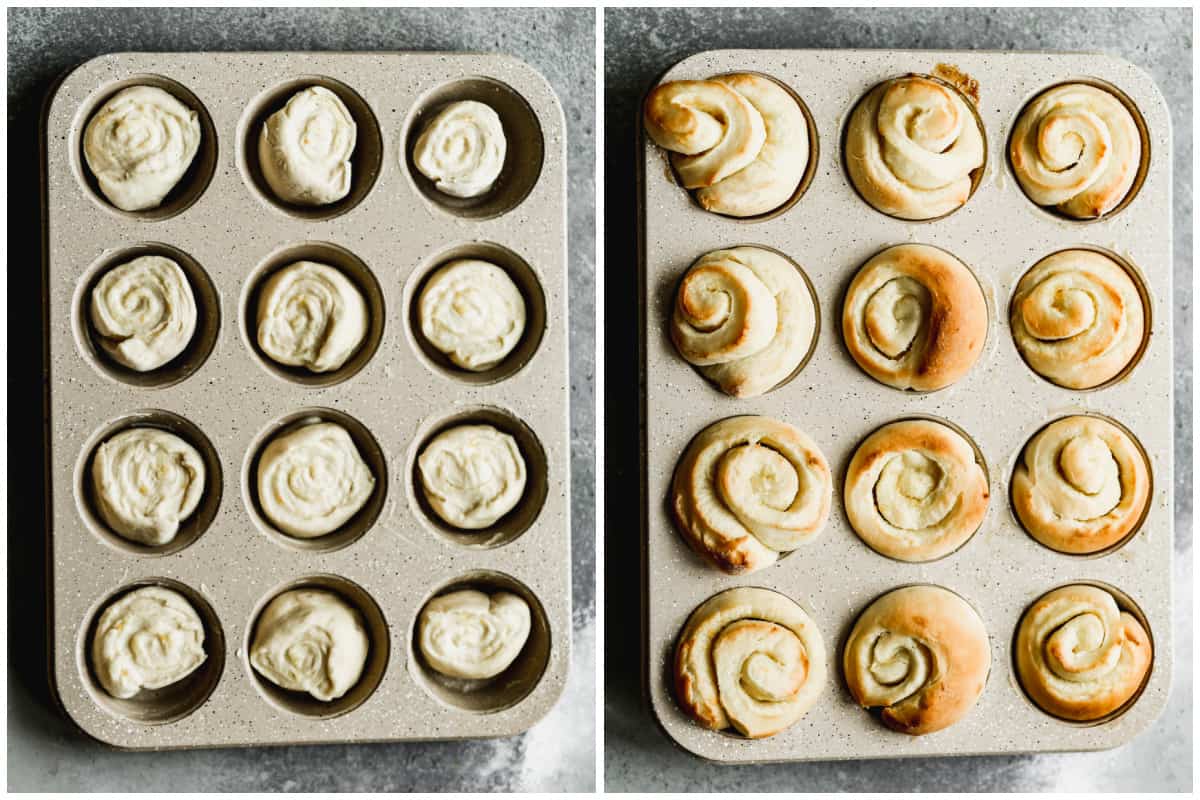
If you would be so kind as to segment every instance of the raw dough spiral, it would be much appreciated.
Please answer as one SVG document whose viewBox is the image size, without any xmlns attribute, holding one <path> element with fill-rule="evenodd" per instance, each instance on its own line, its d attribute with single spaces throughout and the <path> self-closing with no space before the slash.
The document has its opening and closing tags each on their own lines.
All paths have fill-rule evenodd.
<svg viewBox="0 0 1200 800">
<path fill-rule="evenodd" d="M 710 598 L 693 612 L 680 635 L 675 654 L 674 671 L 677 700 L 686 712 L 707 729 L 721 730 L 731 726 L 748 738 L 762 738 L 774 735 L 794 724 L 816 703 L 826 681 L 826 648 L 818 627 L 796 602 L 776 592 L 761 588 L 745 587 L 727 590 Z"/>
<path fill-rule="evenodd" d="M 166 545 L 174 539 L 182 522 L 195 511 L 204 492 L 206 473 L 204 461 L 195 448 L 180 437 L 157 428 L 136 427 L 121 431 L 100 445 L 93 456 L 91 472 L 97 509 L 103 519 L 114 532 L 127 539 L 150 546 Z"/>
<path fill-rule="evenodd" d="M 800 183 L 809 161 L 809 136 L 806 118 L 793 96 L 776 81 L 761 75 L 739 73 L 698 81 L 672 81 L 657 86 L 646 98 L 644 110 L 645 126 L 652 140 L 671 153 L 671 161 L 684 187 L 695 190 L 696 201 L 708 211 L 736 217 L 749 217 L 772 211 L 788 201 Z"/>
<path fill-rule="evenodd" d="M 678 289 L 669 333 L 680 355 L 727 393 L 735 397 L 753 397 L 769 391 L 794 372 L 811 348 L 816 326 L 816 307 L 805 280 L 791 262 L 776 253 L 752 246 L 708 252 L 687 271 Z"/>
<path fill-rule="evenodd" d="M 952 592 L 938 586 L 920 585 L 896 589 L 875 600 L 859 617 L 847 641 L 843 655 L 844 676 L 850 692 L 860 707 L 880 709 L 881 720 L 891 729 L 911 735 L 928 734 L 954 724 L 971 709 L 983 691 L 990 668 L 990 650 L 987 632 L 980 617 L 968 603 Z"/>
<path fill-rule="evenodd" d="M 842 314 L 843 338 L 854 360 L 873 378 L 895 388 L 925 392 L 939 390 L 962 378 L 978 360 L 986 339 L 988 314 L 983 292 L 968 267 L 949 253 L 928 245 L 907 244 L 890 247 L 871 258 L 858 272 L 847 291 Z"/>
<path fill-rule="evenodd" d="M 1017 671 L 1021 685 L 1037 705 L 1052 715 L 1077 721 L 1098 720 L 1123 706 L 1142 685 L 1152 660 L 1152 646 L 1149 635 L 1134 616 L 1119 609 L 1114 597 L 1107 591 L 1093 585 L 1069 585 L 1052 591 L 1040 598 L 1023 616 L 1017 634 Z"/>
<path fill-rule="evenodd" d="M 298 261 L 275 272 L 262 286 L 257 309 L 257 341 L 264 353 L 281 364 L 304 367 L 312 372 L 322 373 L 336 370 L 343 366 L 360 347 L 367 333 L 368 309 L 359 289 L 338 270 L 327 265 L 309 261 Z"/>
<path fill-rule="evenodd" d="M 677 466 L 673 480 L 671 505 L 676 526 L 692 548 L 728 574 L 749 573 L 772 565 L 779 557 L 818 535 L 826 524 L 832 500 L 831 472 L 823 454 L 809 437 L 791 425 L 763 416 L 743 416 L 722 420 L 706 428 L 691 442 Z"/>
<path fill-rule="evenodd" d="M 98 681 L 109 695 L 122 699 L 132 698 L 144 689 L 160 689 L 184 679 L 202 665 L 207 657 L 204 647 L 205 633 L 203 622 L 186 598 L 177 592 L 160 586 L 146 586 L 127 593 L 108 606 L 100 616 L 92 641 L 92 664 Z"/>
<path fill-rule="evenodd" d="M 905 420 L 884 425 L 869 436 L 856 450 L 847 470 L 843 499 L 852 528 L 870 547 L 886 556 L 906 562 L 930 561 L 951 553 L 971 537 L 983 521 L 989 502 L 988 482 L 969 442 L 948 426 L 928 420 Z"/>
<path fill-rule="evenodd" d="M 126 211 L 140 211 L 157 207 L 186 173 L 198 150 L 201 139 L 201 128 L 198 114 L 162 89 L 142 85 L 124 89 L 109 99 L 89 121 L 84 133 L 83 148 L 85 159 L 102 192 L 116 207 Z"/>
<path fill-rule="evenodd" d="M 526 464 L 515 438 L 490 425 L 476 424 L 454 427 L 441 433 L 426 445 L 417 460 L 423 493 L 430 506 L 444 521 L 457 528 L 470 530 L 487 529 L 517 505 L 523 495 L 526 483 Z"/>
<path fill-rule="evenodd" d="M 459 198 L 470 198 L 488 193 L 499 177 L 505 162 L 507 143 L 500 117 L 489 105 L 475 101 L 461 101 L 449 104 L 432 119 L 421 133 L 414 148 L 413 161 L 419 171 L 436 185 L 440 192 Z"/>
<path fill-rule="evenodd" d="M 500 362 L 516 347 L 525 330 L 526 308 L 523 296 L 508 273 L 497 265 L 477 259 L 458 259 L 450 262 L 437 269 L 425 283 L 418 300 L 418 315 L 422 333 L 427 341 L 459 367 L 473 371 L 487 370 Z"/>
<path fill-rule="evenodd" d="M 123 366 L 141 372 L 153 370 L 169 362 L 185 350 L 193 335 L 197 324 L 197 309 L 192 289 L 187 277 L 176 261 L 160 256 L 141 256 L 107 271 L 91 291 L 90 318 L 101 348 Z"/>
<path fill-rule="evenodd" d="M 337 94 L 321 86 L 312 86 L 294 93 L 284 107 L 267 118 L 261 130 L 258 146 L 259 163 L 263 176 L 276 196 L 284 202 L 306 206 L 328 205 L 343 199 L 350 192 L 352 175 L 351 159 L 356 145 L 357 126 L 353 117 Z"/>
<path fill-rule="evenodd" d="M 1099 552 L 1123 540 L 1140 522 L 1149 500 L 1150 474 L 1144 457 L 1130 436 L 1114 424 L 1097 417 L 1079 415 L 1060 419 L 1038 432 L 1026 445 L 1012 478 L 1012 499 L 1017 516 L 1028 533 L 1044 545 L 1060 552 L 1083 554 Z"/>
<path fill-rule="evenodd" d="M 1044 258 L 1024 275 L 1018 285 L 1011 306 L 1011 325 L 1014 340 L 1024 359 L 1037 373 L 1061 386 L 1074 389 L 1087 389 L 1103 384 L 1120 373 L 1136 354 L 1143 341 L 1145 320 L 1141 295 L 1127 271 L 1110 258 L 1091 250 L 1065 250 Z"/>
<path fill-rule="evenodd" d="M 332 591 L 305 588 L 287 591 L 274 598 L 258 617 L 250 653 L 250 661 L 255 670 L 273 683 L 287 690 L 306 692 L 319 701 L 328 702 L 342 697 L 360 680 L 367 657 L 370 643 L 359 611 Z"/>
<path fill-rule="evenodd" d="M 984 165 L 985 145 L 982 132 L 966 98 L 953 87 L 927 77 L 911 76 L 890 80 L 875 87 L 855 106 L 846 132 L 846 165 L 855 188 L 870 205 L 887 215 L 910 220 L 933 219 L 952 212 L 966 202 L 972 191 L 972 173 Z"/>
<path fill-rule="evenodd" d="M 348 432 L 337 423 L 312 423 L 271 440 L 260 456 L 257 473 L 258 501 L 264 515 L 279 529 L 292 536 L 306 539 L 322 536 L 338 529 L 352 518 L 366 503 L 374 491 L 375 479 Z"/>
<path fill-rule="evenodd" d="M 1049 90 L 1038 97 L 1023 110 L 1010 139 L 1010 158 L 1015 175 L 1027 196 L 1039 206 L 1052 206 L 1070 217 L 1085 219 L 1099 217 L 1118 206 L 1129 191 L 1139 169 L 1142 155 L 1139 129 L 1127 107 L 1111 93 L 1087 84 L 1066 84 Z"/>
<path fill-rule="evenodd" d="M 530 633 L 531 619 L 529 606 L 521 597 L 509 592 L 498 592 L 490 596 L 484 592 L 467 589 L 453 592 L 433 598 L 422 609 L 419 621 L 419 645 L 421 654 L 433 669 L 446 676 L 468 679 L 487 679 L 497 676 L 510 666 L 520 653 Z"/>
</svg>

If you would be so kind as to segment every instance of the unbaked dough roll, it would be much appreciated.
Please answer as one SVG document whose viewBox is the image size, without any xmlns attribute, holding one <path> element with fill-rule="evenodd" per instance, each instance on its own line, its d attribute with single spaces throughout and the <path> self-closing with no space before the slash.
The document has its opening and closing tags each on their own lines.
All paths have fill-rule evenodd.
<svg viewBox="0 0 1200 800">
<path fill-rule="evenodd" d="M 457 259 L 437 269 L 425 283 L 418 301 L 418 315 L 422 333 L 427 341 L 459 367 L 473 371 L 484 371 L 496 365 L 511 353 L 525 332 L 526 306 L 522 294 L 506 271 L 497 265 L 477 259 Z"/>
<path fill-rule="evenodd" d="M 351 160 L 356 144 L 357 126 L 353 117 L 337 94 L 321 86 L 312 86 L 294 93 L 284 107 L 267 118 L 261 130 L 258 146 L 259 162 L 263 176 L 276 196 L 284 202 L 306 206 L 333 204 L 347 196 L 351 188 L 352 170 Z"/>
<path fill-rule="evenodd" d="M 109 695 L 122 699 L 132 698 L 144 689 L 159 689 L 181 681 L 201 666 L 207 657 L 204 647 L 205 633 L 203 622 L 191 604 L 178 592 L 159 586 L 147 586 L 128 592 L 109 605 L 100 616 L 91 644 L 92 665 L 99 683 Z"/>
<path fill-rule="evenodd" d="M 426 445 L 417 460 L 424 496 L 437 515 L 455 528 L 477 530 L 491 526 L 516 506 L 523 495 L 526 483 L 526 466 L 521 450 L 512 436 L 486 424 L 455 426 L 441 433 Z"/>
<path fill-rule="evenodd" d="M 988 509 L 989 493 L 987 479 L 968 440 L 949 427 L 929 420 L 905 420 L 884 425 L 869 436 L 856 450 L 847 470 L 844 493 L 847 515 L 854 530 L 870 547 L 886 556 L 906 562 L 931 561 L 953 552 L 971 537 L 980 526 Z"/>
<path fill-rule="evenodd" d="M 1010 318 L 1014 341 L 1026 362 L 1039 374 L 1058 385 L 1074 389 L 1094 388 L 1110 380 L 1122 371 L 1136 354 L 1143 341 L 1145 319 L 1141 296 L 1129 273 L 1112 259 L 1095 251 L 1075 249 L 1058 252 L 1042 260 L 1024 275 L 1018 285 L 1012 302 Z"/>
<path fill-rule="evenodd" d="M 203 459 L 194 447 L 180 437 L 161 429 L 148 427 L 135 427 L 121 431 L 101 444 L 93 456 L 91 471 L 94 495 L 98 512 L 111 529 L 124 538 L 149 546 L 163 546 L 174 539 L 182 522 L 191 516 L 197 507 L 204 492 L 206 471 Z"/>
<path fill-rule="evenodd" d="M 126 211 L 139 211 L 158 207 L 186 173 L 198 150 L 201 139 L 201 129 L 198 113 L 162 89 L 145 85 L 130 87 L 119 92 L 107 101 L 90 119 L 84 133 L 83 150 L 88 167 L 96 178 L 102 192 L 116 207 Z"/>
<path fill-rule="evenodd" d="M 339 369 L 357 352 L 365 338 L 368 325 L 368 310 L 365 300 L 356 286 L 337 269 L 317 262 L 299 261 L 280 269 L 270 276 L 261 289 L 257 309 L 257 341 L 264 353 L 281 364 L 303 367 L 312 372 L 323 373 Z"/>
<path fill-rule="evenodd" d="M 1110 592 L 1091 585 L 1069 585 L 1052 591 L 1040 598 L 1023 616 L 1017 634 L 1017 671 L 1021 685 L 1037 705 L 1050 714 L 1071 720 L 1086 721 L 1099 719 L 1122 707 L 1140 688 L 1150 668 L 1152 657 L 1152 646 L 1149 635 L 1133 615 L 1120 610 Z"/>
<path fill-rule="evenodd" d="M 685 188 L 696 189 L 696 202 L 709 211 L 735 217 L 747 217 L 766 213 L 786 203 L 798 186 L 808 165 L 810 145 L 806 118 L 793 96 L 776 81 L 758 74 L 737 73 L 700 81 L 673 81 L 659 85 L 647 97 L 644 110 L 645 127 L 655 143 L 672 153 L 671 160 Z"/>
<path fill-rule="evenodd" d="M 1083 554 L 1099 552 L 1121 541 L 1133 531 L 1140 522 L 1149 500 L 1150 474 L 1144 456 L 1130 436 L 1117 426 L 1099 417 L 1079 415 L 1060 419 L 1038 432 L 1026 445 L 1013 474 L 1012 496 L 1015 512 L 1026 531 L 1044 545 L 1060 552 Z"/>
<path fill-rule="evenodd" d="M 853 184 L 865 200 L 880 212 L 903 219 L 920 220 L 938 218 L 962 206 L 972 193 L 972 173 L 983 166 L 985 159 L 985 140 L 967 99 L 950 85 L 927 77 L 911 76 L 886 81 L 870 91 L 854 109 L 847 128 L 845 161 Z"/>
<path fill-rule="evenodd" d="M 258 501 L 263 513 L 279 529 L 296 538 L 315 538 L 335 531 L 347 522 L 367 503 L 374 489 L 375 479 L 347 431 L 335 423 L 322 422 L 309 424 L 272 439 L 260 454 L 257 472 Z"/>
<path fill-rule="evenodd" d="M 317 700 L 328 702 L 344 696 L 360 679 L 366 662 L 370 644 L 360 612 L 332 591 L 304 588 L 284 592 L 272 600 L 257 618 L 249 660 L 258 673 L 283 689 L 306 692 Z"/>
<path fill-rule="evenodd" d="M 709 426 L 691 441 L 675 470 L 671 501 L 676 526 L 692 548 L 728 574 L 749 573 L 771 565 L 781 556 L 817 536 L 825 527 L 832 500 L 831 472 L 823 454 L 809 437 L 791 425 L 761 415 L 729 418 Z"/>
<path fill-rule="evenodd" d="M 990 650 L 987 631 L 975 610 L 959 596 L 938 586 L 920 585 L 895 589 L 874 601 L 857 620 L 846 643 L 843 658 L 844 678 L 854 699 L 862 708 L 879 709 L 883 723 L 894 730 L 911 735 L 927 734 L 951 726 L 971 710 L 984 689 L 990 667 Z"/>
<path fill-rule="evenodd" d="M 446 676 L 468 679 L 487 679 L 497 676 L 510 666 L 520 653 L 528 638 L 531 627 L 530 607 L 521 597 L 509 592 L 498 592 L 490 596 L 482 591 L 468 589 L 453 592 L 433 598 L 421 610 L 419 622 L 419 645 L 421 654 L 434 670 Z"/>
<path fill-rule="evenodd" d="M 986 339 L 988 314 L 983 292 L 969 269 L 959 259 L 937 248 L 919 243 L 893 246 L 872 257 L 858 272 L 847 291 L 842 314 L 843 338 L 854 360 L 873 378 L 895 388 L 926 392 L 941 389 L 962 378 L 978 360 Z"/>
<path fill-rule="evenodd" d="M 141 256 L 107 271 L 91 291 L 90 318 L 103 350 L 122 365 L 140 372 L 153 370 L 169 362 L 185 350 L 193 335 L 197 324 L 197 309 L 192 289 L 186 275 L 175 261 L 161 256 Z"/>
<path fill-rule="evenodd" d="M 779 254 L 761 248 L 746 246 L 711 252 L 700 258 L 686 273 L 678 289 L 670 330 L 672 339 L 681 356 L 728 394 L 737 397 L 753 397 L 769 391 L 794 372 L 811 348 L 816 326 L 816 307 L 808 287 L 796 266 Z"/>
<path fill-rule="evenodd" d="M 449 104 L 436 115 L 423 130 L 415 144 L 413 159 L 418 170 L 436 185 L 439 191 L 455 197 L 469 198 L 488 193 L 499 177 L 505 162 L 507 142 L 500 117 L 489 105 L 475 101 L 462 101 Z"/>
<path fill-rule="evenodd" d="M 1051 206 L 1071 217 L 1083 219 L 1099 217 L 1116 207 L 1127 196 L 1141 164 L 1141 140 L 1138 127 L 1127 107 L 1111 93 L 1089 84 L 1066 84 L 1049 90 L 1036 98 L 1021 113 L 1010 140 L 1010 159 L 1017 179 L 1028 197 L 1039 206 Z"/>
<path fill-rule="evenodd" d="M 693 612 L 680 635 L 675 652 L 674 673 L 677 699 L 685 711 L 706 728 L 720 730 L 732 727 L 749 738 L 764 738 L 781 732 L 799 720 L 816 702 L 826 681 L 826 655 L 823 639 L 815 623 L 797 603 L 777 592 L 753 587 L 729 589 L 710 598 Z"/>
</svg>

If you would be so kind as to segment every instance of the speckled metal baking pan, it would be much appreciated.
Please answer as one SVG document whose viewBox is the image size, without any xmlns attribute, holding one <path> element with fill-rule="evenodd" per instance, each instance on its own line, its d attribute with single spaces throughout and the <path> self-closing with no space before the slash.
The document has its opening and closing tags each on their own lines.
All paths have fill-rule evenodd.
<svg viewBox="0 0 1200 800">
<path fill-rule="evenodd" d="M 661 80 L 700 78 L 735 71 L 759 71 L 784 83 L 804 99 L 818 134 L 816 174 L 796 205 L 763 221 L 743 222 L 705 212 L 675 183 L 663 152 L 642 135 L 642 262 L 644 280 L 646 680 L 653 711 L 668 735 L 689 752 L 727 763 L 1093 750 L 1118 746 L 1149 726 L 1166 704 L 1171 675 L 1172 446 L 1171 133 L 1165 101 L 1146 73 L 1121 59 L 1102 55 L 865 50 L 730 50 L 699 53 L 673 66 Z M 716 420 L 752 412 L 795 424 L 817 441 L 833 469 L 834 501 L 830 521 L 821 536 L 765 570 L 739 577 L 724 576 L 694 555 L 672 525 L 667 503 L 674 466 L 692 437 Z M 736 586 L 764 586 L 795 599 L 813 616 L 827 644 L 829 680 L 818 702 L 795 726 L 769 739 L 753 740 L 707 730 L 689 720 L 672 697 L 671 669 L 675 640 L 692 610 L 714 593 Z M 738 400 L 721 394 L 676 353 L 667 333 L 675 287 L 686 268 L 705 251 L 742 244 L 766 245 L 783 252 L 802 267 L 817 293 L 820 326 L 813 356 L 793 380 L 758 398 Z M 965 206 L 939 221 L 907 222 L 880 214 L 858 197 L 843 168 L 840 137 L 853 106 L 876 84 L 896 75 L 937 72 L 949 64 L 979 82 L 979 115 L 985 129 L 988 157 L 981 183 Z M 841 647 L 856 617 L 870 601 L 892 588 L 911 583 L 937 583 L 960 593 L 979 611 L 991 637 L 991 671 L 983 696 L 963 719 L 943 731 L 915 738 L 893 732 L 855 704 L 841 677 Z M 841 342 L 840 307 L 848 284 L 862 263 L 886 246 L 916 241 L 949 250 L 971 268 L 983 287 L 990 314 L 985 352 L 963 380 L 931 394 L 906 393 L 875 382 L 855 364 Z M 966 429 L 986 460 L 992 500 L 982 528 L 959 551 L 932 563 L 904 564 L 876 554 L 853 533 L 841 503 L 841 485 L 853 450 L 871 431 L 890 421 L 919 414 L 944 419 Z M 1062 389 L 1037 376 L 1017 353 L 1006 317 L 1017 280 L 1043 256 L 1080 244 L 1105 248 L 1137 268 L 1148 291 L 1151 321 L 1148 347 L 1134 369 L 1113 385 L 1087 393 Z M 1149 512 L 1139 532 L 1118 551 L 1095 558 L 1052 553 L 1023 532 L 1008 502 L 1011 472 L 1026 441 L 1045 424 L 1069 413 L 1098 413 L 1114 418 L 1133 432 L 1149 456 L 1153 482 Z M 1071 724 L 1049 716 L 1027 699 L 1015 678 L 1011 646 L 1020 615 L 1037 597 L 1059 585 L 1098 580 L 1125 591 L 1145 614 L 1156 650 L 1151 674 L 1140 698 L 1122 715 L 1098 725 Z M 1149 162 L 1143 185 L 1125 209 L 1094 222 L 1067 221 L 1036 206 L 1024 196 L 1007 162 L 1006 142 L 1020 111 L 1038 92 L 1068 79 L 1099 79 L 1118 87 L 1139 109 L 1148 130 Z"/>
<path fill-rule="evenodd" d="M 87 734 L 118 747 L 139 749 L 504 736 L 524 731 L 549 711 L 562 691 L 568 668 L 571 626 L 564 119 L 553 90 L 533 68 L 506 56 L 434 53 L 121 53 L 90 60 L 66 76 L 49 99 L 44 117 L 50 607 L 52 684 L 64 710 Z M 139 550 L 104 530 L 92 512 L 83 474 L 93 448 L 112 431 L 136 420 L 173 429 L 200 446 L 211 476 L 204 500 L 175 543 L 159 552 Z M 344 532 L 301 543 L 266 529 L 247 481 L 258 446 L 278 429 L 314 418 L 332 419 L 348 428 L 377 478 L 377 493 Z M 134 83 L 160 86 L 200 112 L 204 137 L 193 167 L 159 209 L 141 214 L 118 212 L 96 191 L 81 158 L 80 139 L 90 114 L 113 93 Z M 373 315 L 366 345 L 342 372 L 317 380 L 273 365 L 254 347 L 247 319 L 257 280 L 272 269 L 305 256 L 336 265 L 361 286 Z M 275 687 L 252 672 L 246 652 L 254 616 L 272 596 L 298 583 L 331 587 L 362 610 L 372 641 L 363 679 L 343 700 L 329 707 Z M 150 378 L 117 369 L 93 347 L 81 299 L 102 268 L 145 251 L 164 251 L 182 263 L 197 295 L 200 316 L 192 347 Z M 145 582 L 170 584 L 187 594 L 207 624 L 207 664 L 179 685 L 117 702 L 94 680 L 86 649 L 90 624 L 113 596 Z M 473 377 L 454 370 L 423 342 L 412 322 L 412 304 L 424 276 L 451 257 L 478 255 L 505 266 L 525 295 L 529 312 L 525 337 L 502 367 Z M 519 507 L 482 535 L 458 534 L 434 522 L 414 485 L 414 460 L 420 445 L 452 421 L 486 420 L 516 435 L 528 463 L 529 485 Z M 254 147 L 259 124 L 294 92 L 316 83 L 338 92 L 359 125 L 352 191 L 343 202 L 316 210 L 282 206 L 264 189 Z M 429 596 L 462 585 L 518 591 L 531 602 L 534 629 L 518 662 L 485 687 L 464 687 L 436 677 L 414 653 L 413 632 L 418 613 Z M 444 198 L 410 168 L 410 153 L 422 120 L 446 102 L 480 99 L 499 111 L 510 143 L 506 167 L 493 191 L 473 203 Z"/>
</svg>

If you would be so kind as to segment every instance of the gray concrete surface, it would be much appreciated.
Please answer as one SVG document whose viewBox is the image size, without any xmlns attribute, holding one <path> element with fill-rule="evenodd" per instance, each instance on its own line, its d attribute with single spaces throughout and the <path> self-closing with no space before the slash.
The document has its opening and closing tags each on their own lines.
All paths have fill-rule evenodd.
<svg viewBox="0 0 1200 800">
<path fill-rule="evenodd" d="M 606 477 L 605 786 L 611 791 L 1119 791 L 1186 791 L 1192 786 L 1192 548 L 1191 467 L 1192 295 L 1192 11 L 1184 9 L 708 9 L 610 9 L 605 11 L 606 281 Z M 724 767 L 702 761 L 674 747 L 655 724 L 641 696 L 637 558 L 638 512 L 626 487 L 638 485 L 637 408 L 629 388 L 637 379 L 636 190 L 634 141 L 640 97 L 662 71 L 686 55 L 712 48 L 858 48 L 1100 51 L 1120 55 L 1150 71 L 1172 107 L 1175 173 L 1176 544 L 1176 675 L 1169 708 L 1150 731 L 1120 749 L 1103 753 L 944 759 L 923 759 Z"/>
<path fill-rule="evenodd" d="M 63 71 L 97 54 L 125 50 L 461 50 L 509 53 L 529 62 L 549 79 L 564 105 L 570 136 L 569 190 L 571 377 L 574 651 L 567 693 L 552 714 L 524 736 L 486 741 L 188 751 L 164 753 L 119 753 L 82 736 L 57 711 L 49 696 L 45 672 L 44 553 L 41 469 L 31 468 L 10 474 L 9 547 L 8 789 L 15 791 L 482 791 L 588 791 L 594 787 L 595 592 L 593 399 L 594 359 L 594 14 L 593 10 L 413 9 L 174 9 L 13 9 L 8 11 L 9 192 L 18 198 L 38 184 L 38 115 L 48 87 Z M 39 330 L 40 262 L 40 212 L 35 201 L 9 204 L 9 263 L 22 266 L 9 272 L 11 326 L 20 330 Z M 41 350 L 27 344 L 13 348 L 9 358 L 10 427 L 38 431 L 42 421 Z"/>
</svg>

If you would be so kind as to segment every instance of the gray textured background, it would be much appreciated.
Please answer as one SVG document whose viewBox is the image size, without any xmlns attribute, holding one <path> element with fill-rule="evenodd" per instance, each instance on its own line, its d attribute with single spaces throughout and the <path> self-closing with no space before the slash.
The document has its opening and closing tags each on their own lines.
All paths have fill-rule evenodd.
<svg viewBox="0 0 1200 800">
<path fill-rule="evenodd" d="M 594 195 L 594 12 L 590 9 L 526 10 L 387 9 L 253 10 L 193 9 L 14 9 L 8 11 L 8 99 L 10 194 L 38 185 L 38 118 L 43 100 L 54 78 L 90 57 L 113 51 L 294 50 L 448 50 L 508 53 L 527 61 L 549 79 L 563 104 L 569 130 L 569 212 L 574 648 L 568 690 L 552 714 L 523 736 L 487 741 L 137 753 L 119 753 L 81 735 L 55 708 L 48 692 L 45 662 L 43 488 L 40 468 L 10 473 L 9 558 L 8 782 L 10 790 L 119 791 L 438 791 L 540 790 L 587 791 L 594 787 L 595 610 L 594 605 Z M 40 330 L 39 305 L 27 300 L 40 295 L 40 210 L 35 202 L 9 204 L 10 263 L 24 265 L 9 272 L 10 297 L 27 299 L 10 305 L 11 330 Z M 9 427 L 39 430 L 42 413 L 40 347 L 16 347 L 9 356 Z"/>
<path fill-rule="evenodd" d="M 1191 10 L 1023 9 L 712 9 L 610 9 L 605 11 L 606 305 L 606 477 L 605 786 L 612 791 L 1046 791 L 1187 790 L 1192 784 L 1192 587 L 1191 429 L 1192 101 L 1192 14 Z M 635 138 L 640 97 L 671 64 L 694 52 L 717 48 L 896 48 L 1100 51 L 1122 56 L 1150 71 L 1172 107 L 1175 173 L 1176 547 L 1176 671 L 1169 709 L 1151 730 L 1120 749 L 1102 753 L 740 766 L 711 765 L 673 746 L 657 726 L 642 698 L 639 633 L 638 559 L 616 555 L 637 553 L 640 518 L 630 490 L 639 482 L 636 412 L 628 387 L 638 380 L 637 317 Z"/>
</svg>

